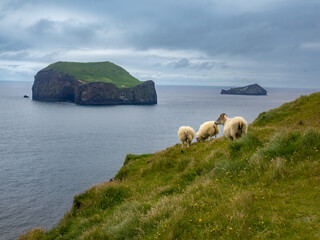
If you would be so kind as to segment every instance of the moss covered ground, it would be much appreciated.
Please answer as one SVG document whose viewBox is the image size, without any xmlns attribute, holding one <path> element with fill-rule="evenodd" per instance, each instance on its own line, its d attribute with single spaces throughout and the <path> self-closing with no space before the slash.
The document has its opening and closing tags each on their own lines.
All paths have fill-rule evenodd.
<svg viewBox="0 0 320 240">
<path fill-rule="evenodd" d="M 124 69 L 117 65 L 110 62 L 91 62 L 87 63 L 73 62 L 57 62 L 52 64 L 45 68 L 45 70 L 54 69 L 60 72 L 66 73 L 80 80 L 88 82 L 102 82 L 111 83 L 115 84 L 118 88 L 129 88 L 133 87 L 142 83 L 142 82 L 135 78 L 131 75 Z"/>
<path fill-rule="evenodd" d="M 296 100 L 271 111 L 262 113 L 249 127 L 248 134 L 233 142 L 223 137 L 200 143 L 194 143 L 188 148 L 181 149 L 181 145 L 177 144 L 157 153 L 141 155 L 127 155 L 124 165 L 117 174 L 114 181 L 100 184 L 75 197 L 72 209 L 68 212 L 57 226 L 48 231 L 38 228 L 21 235 L 19 239 L 228 239 L 320 239 L 320 93 L 315 93 L 308 96 L 302 96 Z"/>
</svg>

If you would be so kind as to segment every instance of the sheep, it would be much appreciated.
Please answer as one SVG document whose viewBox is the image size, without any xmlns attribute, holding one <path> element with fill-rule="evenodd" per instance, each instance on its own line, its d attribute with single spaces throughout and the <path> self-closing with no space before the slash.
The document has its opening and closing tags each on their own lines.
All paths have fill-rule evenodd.
<svg viewBox="0 0 320 240">
<path fill-rule="evenodd" d="M 178 136 L 182 144 L 182 149 L 184 146 L 184 144 L 186 144 L 188 148 L 189 147 L 195 135 L 195 131 L 191 127 L 187 126 L 181 126 L 178 131 Z"/>
<path fill-rule="evenodd" d="M 248 128 L 246 120 L 242 117 L 240 117 L 228 118 L 226 114 L 224 113 L 223 112 L 215 122 L 215 124 L 222 124 L 224 127 L 223 132 L 225 136 L 226 137 L 232 140 L 236 140 L 238 138 L 242 136 L 242 134 L 246 134 L 247 132 L 247 128 Z"/>
<path fill-rule="evenodd" d="M 200 127 L 198 132 L 196 134 L 196 138 L 198 142 L 204 141 L 213 137 L 215 137 L 219 134 L 220 130 L 218 125 L 216 125 L 214 121 L 207 121 L 209 122 L 204 122 Z"/>
</svg>

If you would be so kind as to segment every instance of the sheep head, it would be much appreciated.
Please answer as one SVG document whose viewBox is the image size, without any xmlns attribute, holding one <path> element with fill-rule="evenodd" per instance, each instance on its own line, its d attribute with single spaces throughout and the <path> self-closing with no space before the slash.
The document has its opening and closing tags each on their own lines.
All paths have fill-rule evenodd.
<svg viewBox="0 0 320 240">
<path fill-rule="evenodd" d="M 224 123 L 225 123 L 227 119 L 227 115 L 225 113 L 221 113 L 223 114 L 220 114 L 219 118 L 215 121 L 216 126 L 217 125 L 221 124 L 224 125 Z"/>
</svg>

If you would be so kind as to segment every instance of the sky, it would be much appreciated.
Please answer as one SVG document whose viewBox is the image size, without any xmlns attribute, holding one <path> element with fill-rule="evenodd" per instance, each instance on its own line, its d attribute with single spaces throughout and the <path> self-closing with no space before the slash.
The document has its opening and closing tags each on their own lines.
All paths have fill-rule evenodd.
<svg viewBox="0 0 320 240">
<path fill-rule="evenodd" d="M 91 62 L 110 61 L 124 68 L 132 75 L 141 80 L 154 80 L 156 84 L 163 85 L 240 86 L 257 83 L 264 87 L 320 88 L 320 0 L 165 0 L 95 0 L 90 1 L 74 0 L 0 0 L 0 80 L 33 81 L 35 74 L 53 62 L 62 61 Z"/>
</svg>

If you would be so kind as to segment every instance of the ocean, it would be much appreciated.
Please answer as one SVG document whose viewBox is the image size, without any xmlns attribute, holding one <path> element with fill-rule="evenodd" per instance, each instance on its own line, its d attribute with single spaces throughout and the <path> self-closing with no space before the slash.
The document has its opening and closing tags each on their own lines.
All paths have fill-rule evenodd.
<svg viewBox="0 0 320 240">
<path fill-rule="evenodd" d="M 226 113 L 230 117 L 241 115 L 250 123 L 262 112 L 275 108 L 300 96 L 319 91 L 319 89 L 296 89 L 266 88 L 268 96 L 254 96 L 220 95 L 221 87 L 161 86 L 156 86 L 158 97 L 158 104 L 147 106 L 124 105 L 112 106 L 80 106 L 70 103 L 49 103 L 32 101 L 31 82 L 18 82 L 0 81 L 0 239 L 16 239 L 20 234 L 32 228 L 41 226 L 48 230 L 59 222 L 67 211 L 71 209 L 74 196 L 84 191 L 95 184 L 112 179 L 123 164 L 126 154 L 139 154 L 156 152 L 179 143 L 177 135 L 178 128 L 183 125 L 189 125 L 197 131 L 200 125 L 205 121 L 216 120 L 221 113 Z M 23 98 L 24 94 L 31 98 Z"/>
</svg>

